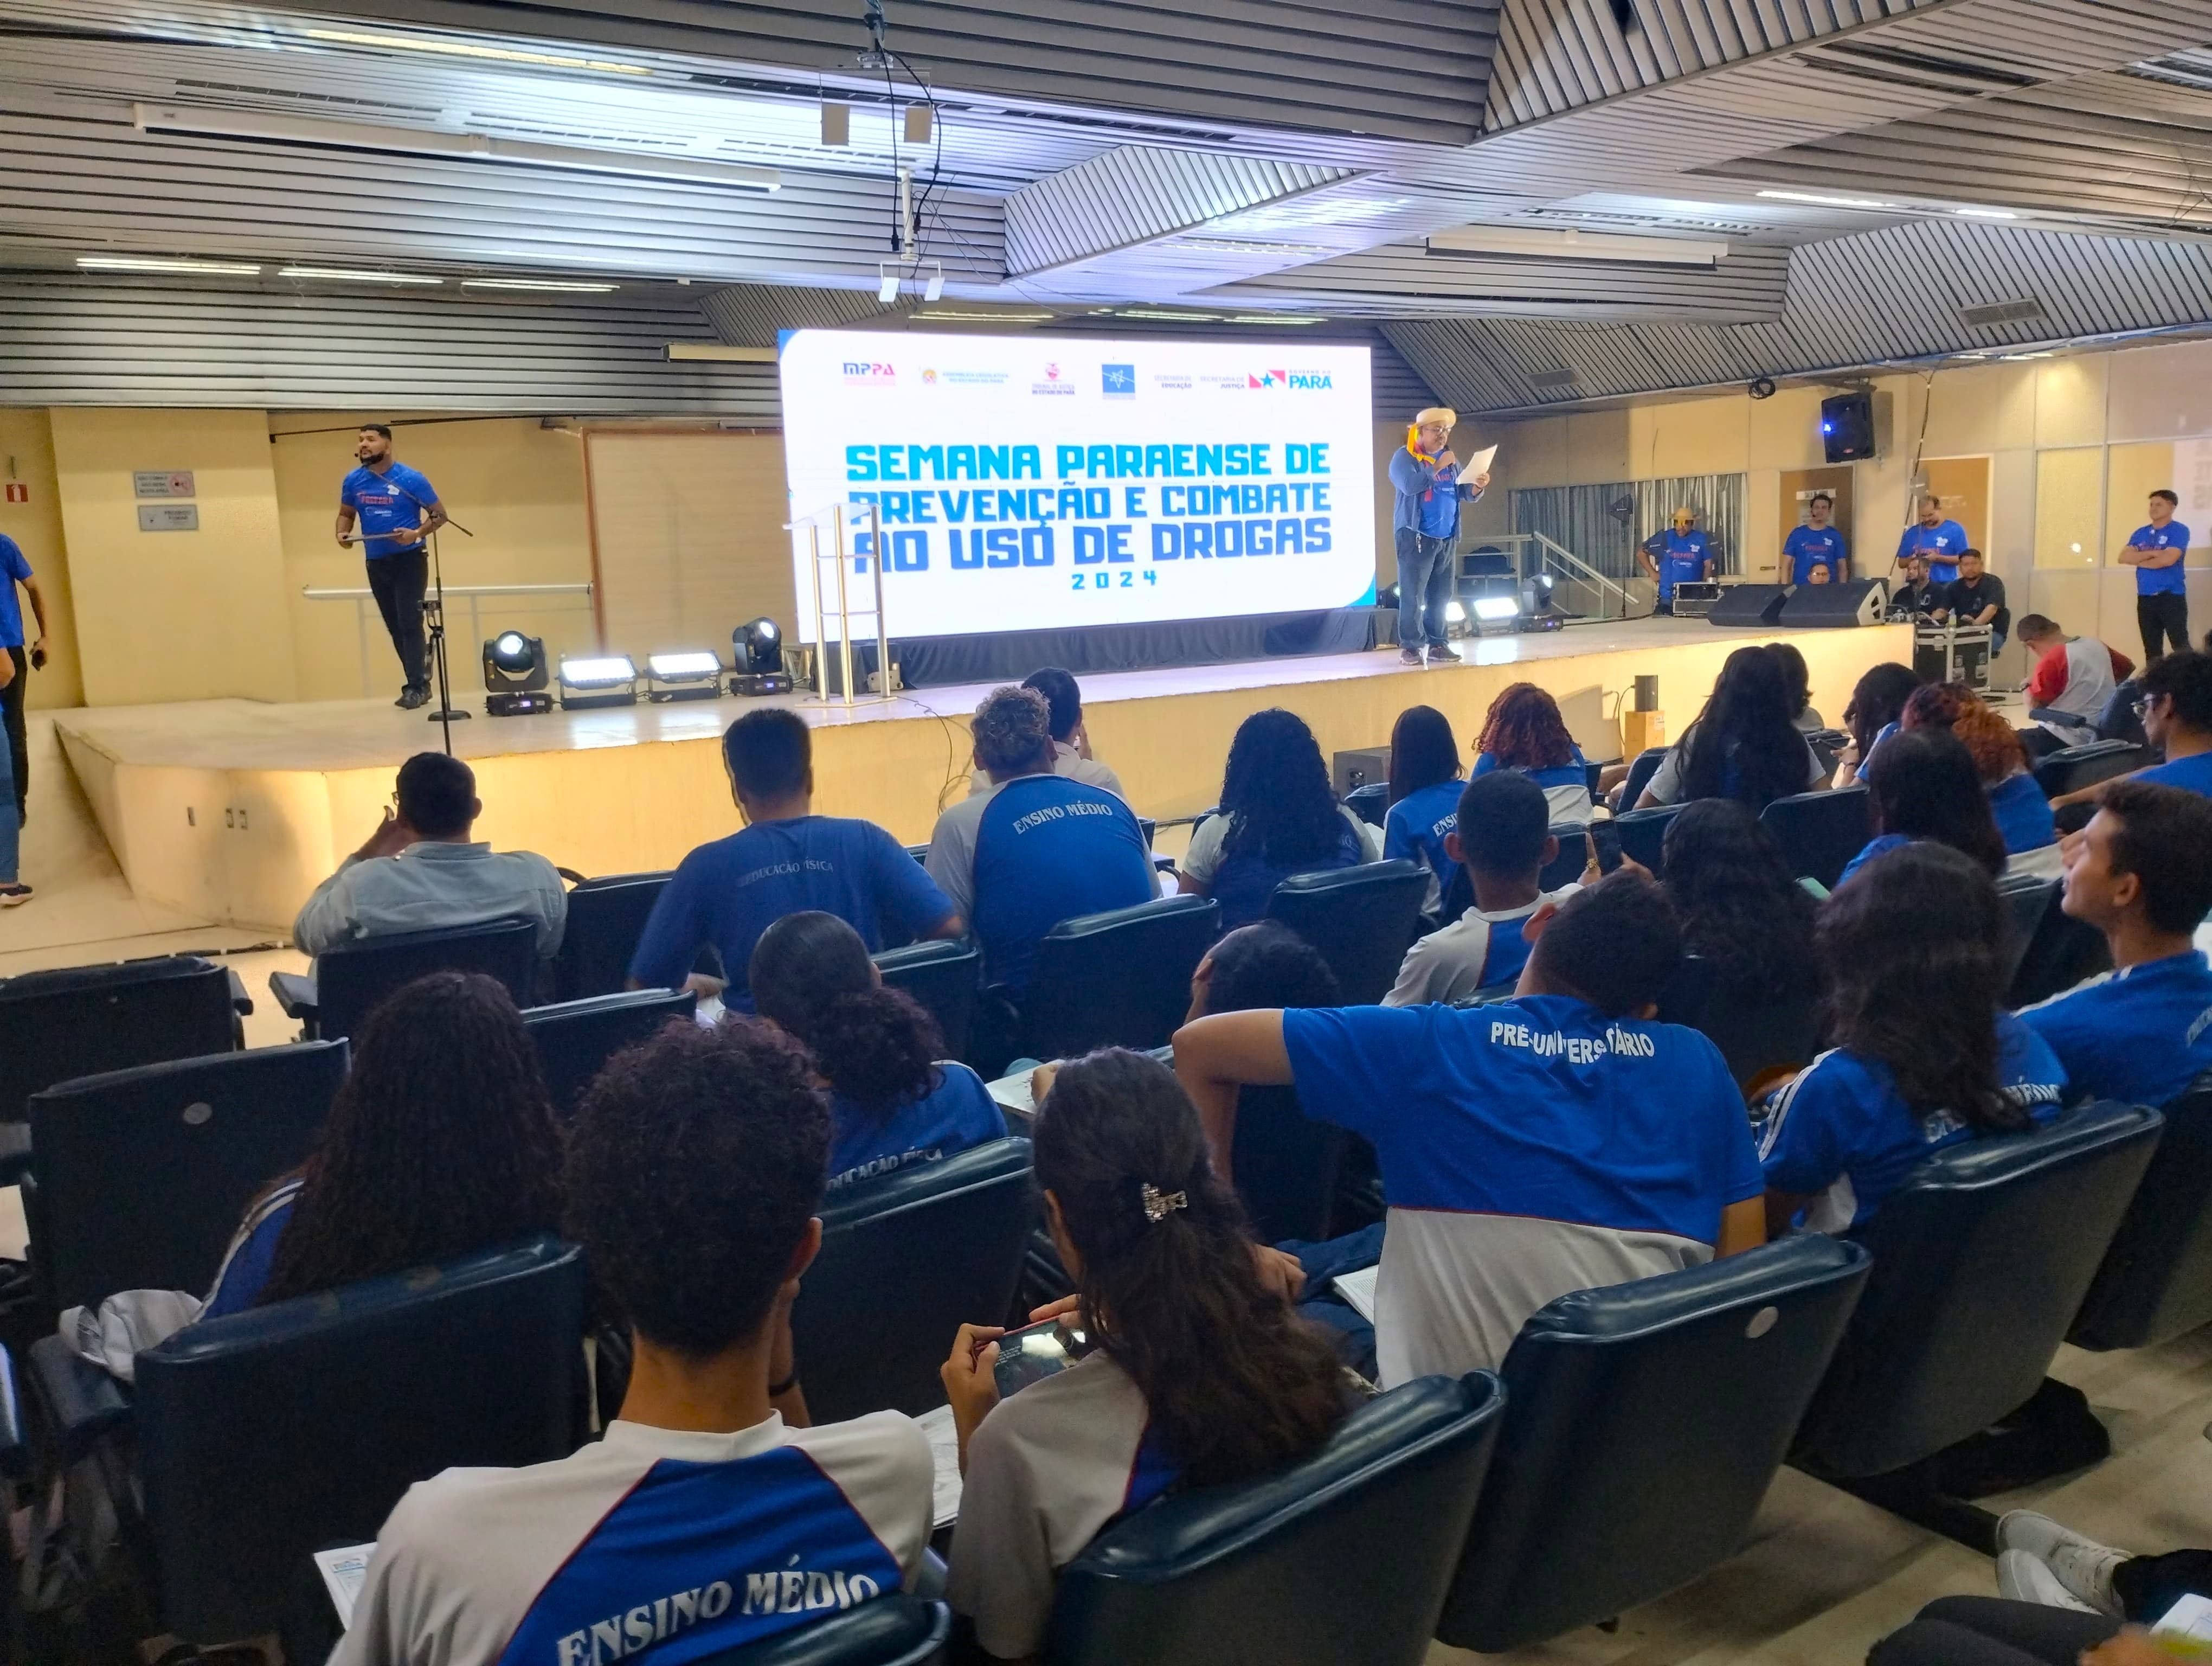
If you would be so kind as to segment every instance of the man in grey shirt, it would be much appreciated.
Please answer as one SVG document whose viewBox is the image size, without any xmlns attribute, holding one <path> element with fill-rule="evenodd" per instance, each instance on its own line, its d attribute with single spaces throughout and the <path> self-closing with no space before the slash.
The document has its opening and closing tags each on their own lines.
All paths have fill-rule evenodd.
<svg viewBox="0 0 2212 1666">
<path fill-rule="evenodd" d="M 560 946 L 565 924 L 566 891 L 552 862 L 533 852 L 494 853 L 489 844 L 471 841 L 472 824 L 483 811 L 472 772 L 465 763 L 443 754 L 425 752 L 409 759 L 398 774 L 398 808 L 307 901 L 293 927 L 294 945 L 311 956 L 353 940 L 517 917 L 536 923 L 538 955 L 550 958 Z"/>
</svg>

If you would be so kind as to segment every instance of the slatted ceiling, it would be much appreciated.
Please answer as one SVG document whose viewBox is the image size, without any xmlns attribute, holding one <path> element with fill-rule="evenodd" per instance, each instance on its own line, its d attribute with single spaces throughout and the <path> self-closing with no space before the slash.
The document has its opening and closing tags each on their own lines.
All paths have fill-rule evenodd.
<svg viewBox="0 0 2212 1666">
<path fill-rule="evenodd" d="M 721 341 L 730 344 L 774 347 L 782 330 L 850 327 L 911 309 L 910 299 L 886 308 L 874 289 L 823 289 L 787 285 L 730 285 L 702 293 L 697 302 Z"/>
<path fill-rule="evenodd" d="M 1302 195 L 1349 178 L 1347 170 L 1131 146 L 1120 148 L 1025 186 L 1006 199 L 1006 257 L 1009 275 L 1024 276 L 1070 266 L 1113 252 L 1190 229 L 1263 204 Z"/>
<path fill-rule="evenodd" d="M 1370 345 L 1370 382 L 1375 416 L 1378 422 L 1399 421 L 1439 402 L 1432 388 L 1383 333 L 1377 331 Z"/>
</svg>

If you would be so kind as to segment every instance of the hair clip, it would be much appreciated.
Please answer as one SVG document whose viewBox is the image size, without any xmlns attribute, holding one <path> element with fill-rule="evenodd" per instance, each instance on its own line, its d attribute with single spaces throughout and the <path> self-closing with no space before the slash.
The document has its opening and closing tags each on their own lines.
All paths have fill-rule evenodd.
<svg viewBox="0 0 2212 1666">
<path fill-rule="evenodd" d="M 1181 1190 L 1164 1194 L 1149 1183 L 1142 1183 L 1140 1189 L 1143 1209 L 1148 1222 L 1157 1225 L 1170 1213 L 1188 1208 L 1187 1192 Z"/>
</svg>

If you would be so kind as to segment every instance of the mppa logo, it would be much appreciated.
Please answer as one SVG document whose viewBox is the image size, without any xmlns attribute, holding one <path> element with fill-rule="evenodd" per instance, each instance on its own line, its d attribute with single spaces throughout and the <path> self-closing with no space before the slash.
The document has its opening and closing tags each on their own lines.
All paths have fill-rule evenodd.
<svg viewBox="0 0 2212 1666">
<path fill-rule="evenodd" d="M 887 383 L 895 381 L 895 369 L 890 363 L 876 362 L 844 362 L 842 365 L 843 379 L 849 383 Z"/>
</svg>

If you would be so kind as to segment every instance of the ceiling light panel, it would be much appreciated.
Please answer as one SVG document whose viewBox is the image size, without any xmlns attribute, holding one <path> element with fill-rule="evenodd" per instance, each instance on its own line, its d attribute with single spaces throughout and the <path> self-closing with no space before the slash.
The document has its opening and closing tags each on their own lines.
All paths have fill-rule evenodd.
<svg viewBox="0 0 2212 1666">
<path fill-rule="evenodd" d="M 95 271 L 143 271 L 234 276 L 258 276 L 264 269 L 258 264 L 160 257 L 103 256 L 76 257 L 76 264 L 82 269 Z"/>
<path fill-rule="evenodd" d="M 279 268 L 276 275 L 281 277 L 297 279 L 373 283 L 398 285 L 437 286 L 445 281 L 438 277 L 370 270 L 293 266 Z"/>
</svg>

